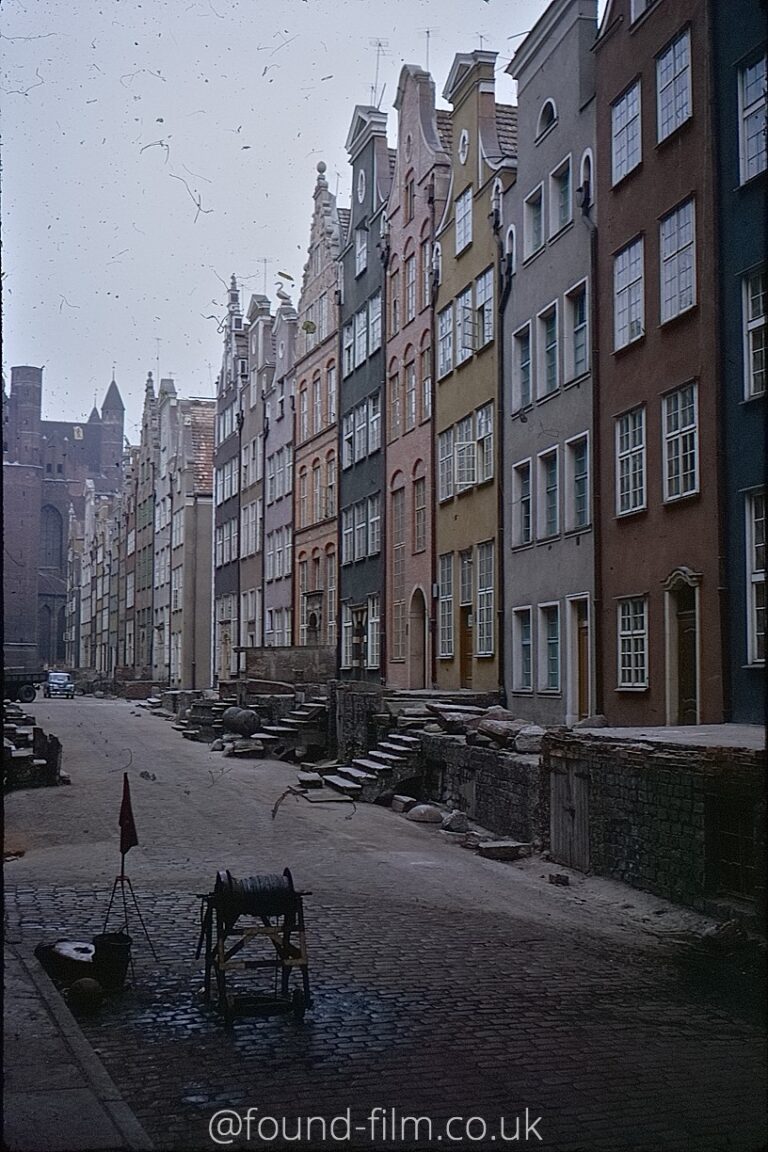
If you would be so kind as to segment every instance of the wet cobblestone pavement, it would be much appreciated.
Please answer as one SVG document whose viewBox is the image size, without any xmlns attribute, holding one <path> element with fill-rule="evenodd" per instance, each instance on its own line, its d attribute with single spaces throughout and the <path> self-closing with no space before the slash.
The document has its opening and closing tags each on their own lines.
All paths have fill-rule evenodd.
<svg viewBox="0 0 768 1152">
<path fill-rule="evenodd" d="M 512 1117 L 528 1108 L 532 1119 L 540 1115 L 543 1147 L 560 1150 L 757 1149 L 763 1147 L 762 1047 L 757 1023 L 734 1018 L 711 1004 L 680 1001 L 679 973 L 662 956 L 612 949 L 583 935 L 513 930 L 481 913 L 455 915 L 361 894 L 360 904 L 327 905 L 310 897 L 306 902 L 314 1006 L 301 1025 L 288 1016 L 238 1020 L 229 1034 L 216 1013 L 201 1003 L 202 965 L 194 959 L 200 904 L 190 892 L 140 891 L 140 901 L 162 963 L 156 965 L 135 926 L 136 984 L 121 996 L 113 996 L 100 1018 L 80 1020 L 85 1034 L 159 1149 L 212 1148 L 207 1122 L 216 1110 L 258 1108 L 258 1117 L 340 1116 L 351 1107 L 353 1120 L 364 1127 L 373 1107 L 432 1118 L 435 1148 L 450 1116 L 482 1117 L 491 1136 L 504 1116 L 507 1134 L 514 1131 Z M 24 942 L 61 935 L 87 939 L 101 928 L 108 891 L 39 887 L 6 891 L 9 940 Z M 354 1133 L 341 1147 L 383 1147 L 381 1129 Z M 281 1147 L 255 1138 L 233 1141 L 232 1147 Z M 456 1146 L 491 1147 L 494 1142 L 474 1139 Z M 406 1140 L 388 1146 L 417 1147 Z"/>
</svg>

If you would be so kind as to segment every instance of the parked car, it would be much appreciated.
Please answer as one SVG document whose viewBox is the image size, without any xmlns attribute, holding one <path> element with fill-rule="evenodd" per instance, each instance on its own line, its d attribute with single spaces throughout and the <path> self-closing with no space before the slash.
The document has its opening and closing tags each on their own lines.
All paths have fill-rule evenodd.
<svg viewBox="0 0 768 1152">
<path fill-rule="evenodd" d="M 71 677 L 68 673 L 56 672 L 49 672 L 47 680 L 44 687 L 44 696 L 48 698 L 58 696 L 62 696 L 73 699 L 75 694 L 75 684 Z"/>
</svg>

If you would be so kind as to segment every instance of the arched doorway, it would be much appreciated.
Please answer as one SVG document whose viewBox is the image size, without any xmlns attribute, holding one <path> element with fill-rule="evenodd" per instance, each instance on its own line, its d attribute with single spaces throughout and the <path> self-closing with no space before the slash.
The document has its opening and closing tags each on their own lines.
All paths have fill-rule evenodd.
<svg viewBox="0 0 768 1152">
<path fill-rule="evenodd" d="M 665 582 L 666 672 L 667 723 L 674 725 L 694 725 L 700 723 L 699 658 L 699 594 L 701 575 L 682 565 L 673 571 Z"/>
<path fill-rule="evenodd" d="M 409 683 L 410 689 L 421 689 L 426 687 L 426 604 L 423 592 L 420 588 L 416 588 L 411 598 L 409 614 Z"/>
</svg>

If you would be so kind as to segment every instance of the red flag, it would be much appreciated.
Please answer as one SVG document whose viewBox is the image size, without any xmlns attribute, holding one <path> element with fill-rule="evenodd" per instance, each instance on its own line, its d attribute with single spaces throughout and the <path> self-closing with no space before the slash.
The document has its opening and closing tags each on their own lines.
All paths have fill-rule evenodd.
<svg viewBox="0 0 768 1152">
<path fill-rule="evenodd" d="M 123 856 L 134 846 L 139 844 L 132 808 L 128 776 L 127 771 L 124 775 L 123 794 L 119 818 L 120 834 L 120 851 Z"/>
</svg>

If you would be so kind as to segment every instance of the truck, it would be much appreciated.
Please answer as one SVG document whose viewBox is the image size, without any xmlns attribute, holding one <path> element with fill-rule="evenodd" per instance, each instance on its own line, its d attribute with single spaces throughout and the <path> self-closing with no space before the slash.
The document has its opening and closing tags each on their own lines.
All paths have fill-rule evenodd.
<svg viewBox="0 0 768 1152">
<path fill-rule="evenodd" d="M 38 659 L 37 646 L 33 644 L 15 643 L 5 643 L 4 648 L 4 675 L 3 692 L 6 699 L 19 701 L 23 703 L 31 703 L 36 697 L 36 686 L 47 681 L 47 670 L 43 668 Z"/>
</svg>

